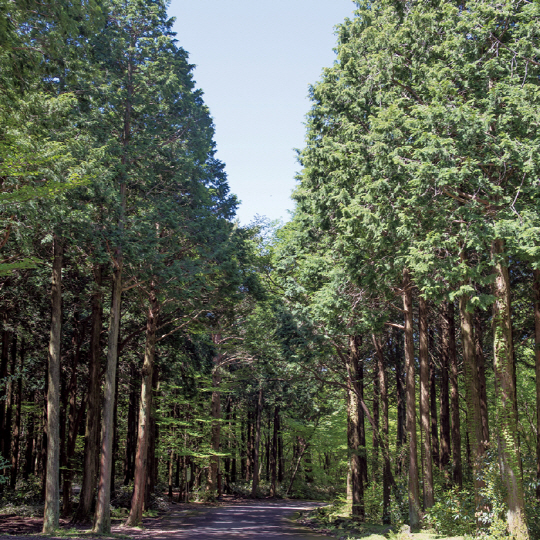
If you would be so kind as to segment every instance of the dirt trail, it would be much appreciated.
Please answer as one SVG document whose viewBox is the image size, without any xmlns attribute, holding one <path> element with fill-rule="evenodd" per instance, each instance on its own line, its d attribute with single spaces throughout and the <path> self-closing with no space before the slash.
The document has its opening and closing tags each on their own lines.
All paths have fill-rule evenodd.
<svg viewBox="0 0 540 540">
<path fill-rule="evenodd" d="M 139 540 L 246 540 L 250 539 L 261 540 L 323 540 L 328 537 L 316 534 L 295 524 L 290 518 L 298 511 L 306 511 L 322 505 L 318 503 L 302 501 L 290 501 L 264 500 L 258 501 L 242 500 L 223 503 L 216 505 L 188 504 L 172 505 L 170 512 L 160 517 L 144 520 L 144 529 L 121 527 L 119 522 L 113 525 L 112 534 Z M 30 536 L 40 532 L 42 527 L 42 519 L 32 518 L 21 518 L 14 515 L 0 517 L 0 539 L 36 540 L 36 536 Z M 81 530 L 81 538 L 91 540 L 92 536 L 87 531 Z M 69 529 L 69 523 L 63 522 L 63 528 Z M 73 539 L 76 535 L 70 530 L 69 537 Z"/>
<path fill-rule="evenodd" d="M 230 539 L 243 540 L 251 539 L 270 540 L 322 540 L 329 537 L 317 535 L 295 525 L 290 519 L 295 512 L 313 509 L 319 504 L 301 501 L 244 501 L 213 507 L 194 505 L 184 505 L 181 509 L 175 510 L 152 523 L 147 523 L 144 531 L 122 529 L 123 533 L 136 538 L 155 538 L 161 540 L 226 540 Z"/>
</svg>

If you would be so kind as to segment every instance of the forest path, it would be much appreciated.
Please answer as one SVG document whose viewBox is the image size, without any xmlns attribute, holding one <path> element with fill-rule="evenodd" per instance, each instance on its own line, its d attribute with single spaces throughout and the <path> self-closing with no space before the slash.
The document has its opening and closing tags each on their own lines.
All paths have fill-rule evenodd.
<svg viewBox="0 0 540 540">
<path fill-rule="evenodd" d="M 122 529 L 122 534 L 138 539 L 150 538 L 160 540 L 207 540 L 228 539 L 245 540 L 249 539 L 288 540 L 322 540 L 328 537 L 313 533 L 294 524 L 290 519 L 296 511 L 307 511 L 322 505 L 321 503 L 302 501 L 243 501 L 213 507 L 197 505 L 183 505 L 158 519 L 145 521 L 145 529 Z"/>
</svg>

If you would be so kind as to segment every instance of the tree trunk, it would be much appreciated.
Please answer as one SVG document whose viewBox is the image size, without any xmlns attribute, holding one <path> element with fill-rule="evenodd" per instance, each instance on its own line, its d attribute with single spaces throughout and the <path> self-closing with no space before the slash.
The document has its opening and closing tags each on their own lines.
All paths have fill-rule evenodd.
<svg viewBox="0 0 540 540">
<path fill-rule="evenodd" d="M 17 334 L 14 332 L 11 343 L 11 356 L 10 377 L 6 382 L 6 398 L 5 421 L 5 429 L 2 434 L 3 441 L 2 445 L 4 449 L 4 454 L 6 461 L 10 462 L 12 458 L 11 451 L 12 443 L 13 421 L 14 393 L 15 395 L 14 378 L 16 370 L 17 348 Z M 9 474 L 6 468 L 2 473 L 6 476 Z"/>
<path fill-rule="evenodd" d="M 495 272 L 494 295 L 496 299 L 493 308 L 494 364 L 496 387 L 496 408 L 498 427 L 498 440 L 501 475 L 507 489 L 508 519 L 508 528 L 510 535 L 519 540 L 529 539 L 525 515 L 523 486 L 520 471 L 520 450 L 517 444 L 517 425 L 516 390 L 514 383 L 514 362 L 510 300 L 510 283 L 507 257 L 504 253 L 505 248 L 503 240 L 495 240 L 492 245 L 492 255 L 495 266 Z"/>
<path fill-rule="evenodd" d="M 154 364 L 152 379 L 152 390 L 150 402 L 150 414 L 147 459 L 147 480 L 145 498 L 145 508 L 149 507 L 151 495 L 155 492 L 155 487 L 158 480 L 158 471 L 156 455 L 156 447 L 158 443 L 158 427 L 155 414 L 157 399 L 157 392 L 159 388 L 159 368 Z"/>
<path fill-rule="evenodd" d="M 431 438 L 433 462 L 435 467 L 440 468 L 439 439 L 437 404 L 437 371 L 435 363 L 431 357 L 430 358 L 430 406 Z M 433 330 L 429 334 L 430 350 L 434 351 L 435 349 Z"/>
<path fill-rule="evenodd" d="M 157 320 L 159 308 L 156 296 L 155 283 L 152 283 L 150 294 L 150 303 L 147 314 L 146 340 L 144 360 L 142 370 L 140 404 L 138 430 L 137 447 L 135 463 L 134 488 L 130 513 L 126 521 L 126 526 L 133 527 L 142 524 L 142 516 L 144 509 L 147 481 L 148 459 L 148 445 L 150 425 L 153 375 L 154 369 Z"/>
<path fill-rule="evenodd" d="M 424 502 L 424 509 L 430 509 L 434 504 L 433 467 L 433 462 L 431 438 L 430 397 L 430 366 L 428 340 L 427 305 L 425 299 L 419 296 L 419 339 L 420 383 L 420 405 L 421 423 L 423 435 L 424 448 L 423 459 L 423 480 Z"/>
<path fill-rule="evenodd" d="M 418 529 L 420 525 L 421 515 L 421 506 L 419 492 L 418 457 L 417 448 L 416 413 L 415 359 L 414 358 L 414 340 L 413 317 L 412 294 L 412 284 L 410 278 L 409 271 L 404 268 L 403 275 L 403 290 L 402 295 L 405 315 L 404 319 L 405 333 L 406 390 L 406 407 L 407 429 L 409 436 L 409 483 L 408 487 L 409 503 L 409 524 L 412 530 Z"/>
<path fill-rule="evenodd" d="M 50 333 L 48 373 L 47 408 L 47 456 L 45 502 L 43 530 L 43 534 L 52 534 L 59 526 L 59 468 L 60 446 L 59 436 L 60 420 L 60 355 L 62 316 L 62 285 L 63 245 L 60 239 L 55 236 L 53 243 L 54 256 L 53 261 L 51 294 L 52 316 Z"/>
<path fill-rule="evenodd" d="M 379 366 L 377 361 L 374 361 L 373 366 L 373 404 L 372 408 L 374 425 L 372 427 L 372 445 L 373 449 L 372 476 L 373 482 L 378 483 L 379 481 L 379 438 L 378 436 L 380 428 L 380 400 L 379 375 L 378 370 Z"/>
<path fill-rule="evenodd" d="M 534 273 L 533 292 L 534 296 L 534 309 L 535 331 L 535 357 L 536 361 L 535 365 L 536 383 L 536 408 L 537 412 L 536 419 L 537 423 L 536 428 L 537 433 L 536 456 L 537 479 L 536 496 L 538 501 L 540 501 L 540 270 L 535 270 Z"/>
<path fill-rule="evenodd" d="M 246 470 L 245 481 L 248 482 L 251 480 L 253 457 L 253 416 L 251 411 L 248 407 L 247 413 L 246 434 Z"/>
<path fill-rule="evenodd" d="M 396 474 L 401 476 L 404 466 L 403 446 L 406 442 L 406 400 L 402 375 L 403 369 L 402 360 L 400 355 L 400 351 L 396 342 L 394 361 L 395 359 L 395 363 L 397 410 L 397 429 L 396 448 L 397 452 L 396 467 Z"/>
<path fill-rule="evenodd" d="M 114 412 L 119 331 L 121 314 L 122 278 L 122 261 L 120 256 L 113 272 L 113 279 L 112 302 L 109 327 L 107 358 L 107 365 L 105 377 L 104 402 L 102 422 L 100 468 L 97 502 L 93 528 L 93 532 L 99 534 L 109 534 L 111 525 L 110 518 L 110 502 L 113 440 L 114 436 Z"/>
<path fill-rule="evenodd" d="M 254 443 L 253 473 L 252 487 L 251 492 L 251 497 L 255 499 L 258 495 L 259 473 L 259 460 L 260 452 L 261 430 L 261 424 L 263 404 L 263 392 L 262 383 L 261 381 L 258 394 L 258 398 L 256 412 L 256 419 Z"/>
<path fill-rule="evenodd" d="M 37 448 L 35 432 L 35 413 L 31 411 L 28 413 L 25 449 L 25 460 L 23 473 L 23 477 L 26 482 L 29 479 L 30 475 L 35 473 L 35 453 Z M 37 405 L 36 401 L 37 393 L 34 389 L 32 396 L 32 401 L 35 407 Z"/>
<path fill-rule="evenodd" d="M 391 470 L 389 439 L 389 419 L 388 394 L 386 368 L 382 347 L 378 338 L 373 334 L 373 340 L 377 355 L 377 366 L 382 422 L 382 432 L 381 434 L 383 450 L 383 507 L 382 520 L 383 524 L 391 524 L 390 505 Z"/>
<path fill-rule="evenodd" d="M 100 400 L 101 386 L 100 382 L 101 352 L 101 337 L 103 313 L 102 270 L 101 265 L 94 265 L 94 288 L 91 301 L 91 333 L 90 340 L 88 386 L 84 452 L 83 461 L 83 473 L 79 504 L 72 519 L 72 523 L 89 523 L 91 518 L 91 510 L 95 492 L 99 450 Z"/>
<path fill-rule="evenodd" d="M 127 485 L 134 480 L 134 472 L 136 448 L 137 436 L 137 407 L 138 403 L 137 394 L 137 377 L 135 364 L 132 362 L 130 365 L 130 385 L 129 400 L 127 420 L 127 428 L 125 454 L 124 465 L 124 485 Z"/>
<path fill-rule="evenodd" d="M 275 497 L 277 494 L 277 473 L 278 451 L 278 440 L 279 418 L 279 407 L 277 404 L 274 409 L 273 435 L 272 440 L 272 444 L 270 458 L 271 481 L 270 490 L 270 497 Z"/>
<path fill-rule="evenodd" d="M 233 437 L 233 446 L 234 444 L 233 453 L 233 457 L 231 465 L 231 482 L 236 484 L 237 478 L 237 465 L 238 455 L 237 432 L 237 420 L 236 407 L 233 408 L 232 417 L 233 418 L 232 427 L 234 436 Z"/>
<path fill-rule="evenodd" d="M 362 443 L 362 434 L 361 423 L 363 423 L 363 412 L 359 401 L 364 398 L 362 385 L 363 379 L 363 364 L 360 360 L 360 340 L 359 336 L 349 336 L 349 344 L 348 363 L 347 367 L 349 383 L 348 432 L 348 440 L 351 478 L 350 482 L 352 494 L 352 519 L 359 521 L 364 521 L 365 517 L 364 492 L 364 470 L 365 466 L 361 454 L 366 451 Z"/>
<path fill-rule="evenodd" d="M 292 490 L 293 485 L 300 466 L 301 461 L 306 451 L 309 447 L 309 443 L 308 443 L 303 439 L 299 437 L 299 444 L 302 445 L 298 448 L 296 465 L 292 473 L 291 478 L 288 489 L 285 495 L 289 496 Z"/>
<path fill-rule="evenodd" d="M 278 467 L 277 476 L 278 484 L 282 484 L 284 477 L 284 471 L 285 467 L 284 464 L 283 441 L 283 435 L 281 429 L 281 415 L 278 415 L 278 464 L 277 462 Z"/>
<path fill-rule="evenodd" d="M 486 380 L 485 359 L 483 351 L 483 325 L 478 313 L 474 319 L 475 331 L 475 342 L 477 365 L 477 370 L 479 390 L 480 408 L 482 435 L 482 440 L 484 448 L 488 447 L 490 438 L 489 431 L 488 406 L 487 399 L 487 387 Z"/>
<path fill-rule="evenodd" d="M 2 388 L 0 391 L 0 454 L 4 459 L 8 460 L 8 450 L 5 446 L 5 435 L 9 430 L 7 425 L 6 416 L 7 388 Z M 8 378 L 9 356 L 9 349 L 11 338 L 11 333 L 4 328 L 2 335 L 2 348 L 0 364 L 0 380 L 4 381 Z M 4 326 L 7 322 L 7 317 L 4 313 L 3 320 Z M 0 485 L 0 491 L 2 486 Z"/>
<path fill-rule="evenodd" d="M 453 484 L 461 489 L 463 482 L 462 453 L 461 450 L 461 435 L 459 405 L 459 393 L 458 376 L 459 372 L 455 338 L 455 323 L 454 304 L 452 302 L 443 304 L 443 313 L 445 340 L 447 344 L 448 358 L 450 366 L 450 374 L 451 396 L 450 394 L 452 429 L 451 427 L 452 455 L 452 476 Z"/>
<path fill-rule="evenodd" d="M 441 343 L 441 367 L 440 388 L 439 392 L 440 398 L 440 457 L 439 462 L 440 468 L 446 471 L 446 468 L 450 462 L 450 451 L 451 447 L 450 428 L 450 409 L 449 386 L 449 373 L 450 369 L 449 360 L 449 328 L 447 319 L 448 311 L 448 305 L 445 303 L 441 309 L 440 327 Z"/>
<path fill-rule="evenodd" d="M 15 397 L 15 419 L 13 429 L 13 433 L 11 457 L 12 458 L 11 463 L 12 467 L 10 473 L 10 488 L 15 490 L 19 467 L 19 452 L 20 446 L 21 424 L 22 397 L 23 383 L 23 372 L 26 349 L 26 343 L 23 337 L 20 349 L 20 361 L 19 370 L 17 374 L 17 383 Z"/>
<path fill-rule="evenodd" d="M 221 444 L 221 393 L 219 389 L 221 382 L 221 363 L 222 355 L 218 353 L 213 359 L 214 367 L 212 373 L 212 383 L 213 389 L 211 401 L 211 415 L 212 419 L 211 432 L 211 446 L 213 454 L 211 455 L 210 460 L 207 487 L 207 491 L 211 497 L 215 497 L 218 492 L 218 481 L 219 455 Z M 221 335 L 215 333 L 212 337 L 216 347 L 221 340 Z"/>
<path fill-rule="evenodd" d="M 466 389 L 467 407 L 468 440 L 471 453 L 471 461 L 477 509 L 481 503 L 480 491 L 483 487 L 484 483 L 481 478 L 482 459 L 485 449 L 482 434 L 482 424 L 480 404 L 480 388 L 478 378 L 478 368 L 476 358 L 476 347 L 474 337 L 473 313 L 468 307 L 469 299 L 468 295 L 461 295 L 460 302 L 461 332 Z"/>
</svg>

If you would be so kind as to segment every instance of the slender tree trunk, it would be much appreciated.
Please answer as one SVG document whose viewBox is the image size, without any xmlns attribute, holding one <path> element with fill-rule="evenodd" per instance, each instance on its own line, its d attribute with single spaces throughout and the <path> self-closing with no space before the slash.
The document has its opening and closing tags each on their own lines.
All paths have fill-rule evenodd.
<svg viewBox="0 0 540 540">
<path fill-rule="evenodd" d="M 117 359 L 117 366 L 116 370 L 115 383 L 113 417 L 113 441 L 111 453 L 111 468 L 110 491 L 110 497 L 112 501 L 116 496 L 116 490 L 115 488 L 116 484 L 115 480 L 116 470 L 116 464 L 118 457 L 118 450 L 119 446 L 118 435 L 118 401 L 119 379 L 119 353 Z"/>
<path fill-rule="evenodd" d="M 423 464 L 424 509 L 430 509 L 434 504 L 433 467 L 433 461 L 431 439 L 430 396 L 430 365 L 428 343 L 427 305 L 425 300 L 420 295 L 419 300 L 419 337 L 420 341 L 419 348 L 420 372 L 420 408 L 424 447 Z"/>
<path fill-rule="evenodd" d="M 60 446 L 59 434 L 60 426 L 60 357 L 62 313 L 62 287 L 63 245 L 60 239 L 55 236 L 53 243 L 54 256 L 53 262 L 51 296 L 52 310 L 52 316 L 49 347 L 47 406 L 47 460 L 45 502 L 43 530 L 43 534 L 52 534 L 59 526 L 59 468 Z"/>
<path fill-rule="evenodd" d="M 155 487 L 158 481 L 158 466 L 156 455 L 156 447 L 158 443 L 159 433 L 155 415 L 159 386 L 159 371 L 158 366 L 154 365 L 152 380 L 152 392 L 150 402 L 150 413 L 149 432 L 147 458 L 147 481 L 145 499 L 145 509 L 150 505 L 151 496 L 155 491 Z"/>
<path fill-rule="evenodd" d="M 274 409 L 273 435 L 272 440 L 272 445 L 270 457 L 271 482 L 270 489 L 270 497 L 275 497 L 277 494 L 277 472 L 278 450 L 278 440 L 279 418 L 279 407 L 277 404 Z"/>
<path fill-rule="evenodd" d="M 152 283 L 150 294 L 150 303 L 147 314 L 146 340 L 144 360 L 142 370 L 142 375 L 138 431 L 137 448 L 135 464 L 134 488 L 131 505 L 131 510 L 126 522 L 126 526 L 133 527 L 142 524 L 142 516 L 144 509 L 147 482 L 148 454 L 148 445 L 151 411 L 152 389 L 155 355 L 156 331 L 159 308 L 155 288 L 155 283 Z"/>
<path fill-rule="evenodd" d="M 448 357 L 450 368 L 450 374 L 451 396 L 450 394 L 452 427 L 451 431 L 453 484 L 461 489 L 463 482 L 462 453 L 461 450 L 461 435 L 459 405 L 459 393 L 458 376 L 459 372 L 455 338 L 455 320 L 454 305 L 452 302 L 443 304 L 443 316 L 444 324 L 443 328 L 445 335 L 444 339 L 447 344 Z"/>
<path fill-rule="evenodd" d="M 5 433 L 11 430 L 8 429 L 6 416 L 7 388 L 2 388 L 0 391 L 0 454 L 4 459 L 8 460 L 8 450 L 5 446 Z M 8 330 L 4 329 L 2 333 L 2 348 L 0 364 L 0 380 L 4 381 L 8 378 L 9 356 L 9 349 L 11 338 L 11 334 Z M 4 326 L 7 322 L 7 317 L 4 313 L 3 320 Z M 0 492 L 3 486 L 0 483 Z"/>
<path fill-rule="evenodd" d="M 441 309 L 441 322 L 440 326 L 441 344 L 441 356 L 440 399 L 440 457 L 439 464 L 441 469 L 445 470 L 450 462 L 451 441 L 450 434 L 450 409 L 449 386 L 449 373 L 450 369 L 449 360 L 449 331 L 448 322 L 444 314 L 448 312 L 447 304 Z"/>
<path fill-rule="evenodd" d="M 11 489 L 15 489 L 16 485 L 19 467 L 19 452 L 20 446 L 21 424 L 22 399 L 23 381 L 23 372 L 26 349 L 26 342 L 23 337 L 20 349 L 20 359 L 19 370 L 17 376 L 17 381 L 15 399 L 15 419 L 13 429 L 13 433 L 11 457 L 12 457 L 11 463 L 12 467 L 10 473 L 10 485 Z"/>
<path fill-rule="evenodd" d="M 246 437 L 247 429 L 246 422 L 242 416 L 240 428 L 240 440 L 241 444 L 240 455 L 240 476 L 244 481 L 247 476 L 247 444 Z M 246 414 L 247 417 L 247 411 Z"/>
<path fill-rule="evenodd" d="M 212 385 L 214 389 L 212 393 L 211 410 L 212 423 L 211 432 L 211 445 L 213 454 L 210 458 L 209 472 L 207 486 L 207 492 L 214 498 L 218 490 L 218 484 L 219 454 L 221 446 L 221 393 L 219 389 L 221 382 L 221 365 L 222 355 L 218 354 L 213 358 L 214 366 L 212 374 Z M 221 334 L 213 334 L 213 340 L 216 345 L 221 341 Z"/>
<path fill-rule="evenodd" d="M 258 497 L 259 472 L 259 464 L 261 433 L 261 424 L 263 404 L 263 392 L 262 383 L 261 381 L 258 394 L 258 398 L 256 412 L 255 438 L 254 443 L 253 476 L 251 494 L 252 499 Z"/>
<path fill-rule="evenodd" d="M 536 494 L 537 500 L 540 501 L 540 270 L 534 270 L 534 280 L 533 284 L 534 304 L 535 336 L 535 357 L 536 361 L 535 365 L 536 383 L 536 407 L 537 413 L 536 417 L 537 421 L 536 428 L 537 435 L 536 454 L 537 481 Z"/>
<path fill-rule="evenodd" d="M 373 340 L 377 355 L 377 366 L 382 422 L 382 434 L 381 432 L 383 451 L 383 457 L 384 461 L 383 468 L 383 507 L 382 520 L 383 524 L 391 524 L 390 505 L 391 469 L 389 442 L 389 419 L 388 396 L 386 369 L 385 361 L 381 343 L 377 337 L 373 334 Z"/>
<path fill-rule="evenodd" d="M 469 447 L 471 451 L 471 463 L 473 471 L 473 478 L 477 509 L 481 503 L 480 491 L 484 485 L 481 472 L 482 460 L 485 449 L 482 434 L 482 424 L 480 402 L 480 391 L 474 334 L 473 313 L 468 307 L 469 299 L 468 295 L 463 295 L 460 299 L 461 333 L 466 386 L 467 408 L 467 422 Z"/>
<path fill-rule="evenodd" d="M 406 402 L 402 375 L 403 367 L 399 351 L 396 343 L 395 358 L 396 391 L 397 397 L 397 428 L 396 449 L 398 455 L 396 461 L 396 474 L 401 476 L 404 466 L 403 446 L 406 441 Z"/>
<path fill-rule="evenodd" d="M 35 473 L 35 453 L 37 448 L 35 430 L 35 413 L 31 411 L 28 413 L 26 438 L 25 459 L 23 473 L 23 477 L 26 482 L 29 479 L 30 475 Z M 34 389 L 32 396 L 32 402 L 36 407 L 37 393 Z"/>
<path fill-rule="evenodd" d="M 409 271 L 404 268 L 403 275 L 403 302 L 405 315 L 404 319 L 405 325 L 405 350 L 406 372 L 406 407 L 407 429 L 409 436 L 409 484 L 408 488 L 409 502 L 409 524 L 412 530 L 418 529 L 420 525 L 421 515 L 421 505 L 419 491 L 418 458 L 416 423 L 416 396 L 415 373 L 414 344 L 413 314 L 412 295 L 412 284 L 410 278 Z"/>
<path fill-rule="evenodd" d="M 237 478 L 237 467 L 238 455 L 237 432 L 237 422 L 236 405 L 233 409 L 232 416 L 233 420 L 232 427 L 234 435 L 233 440 L 233 457 L 231 465 L 231 482 L 236 484 Z"/>
<path fill-rule="evenodd" d="M 517 540 L 524 540 L 529 538 L 525 515 L 523 486 L 520 471 L 521 456 L 519 447 L 517 443 L 517 425 L 516 390 L 514 382 L 514 362 L 510 299 L 510 282 L 507 257 L 504 253 L 505 248 L 503 240 L 495 240 L 492 245 L 492 255 L 495 266 L 495 272 L 494 295 L 496 299 L 493 308 L 494 364 L 497 397 L 496 406 L 498 429 L 498 438 L 501 475 L 506 486 L 508 510 L 508 531 Z"/>
<path fill-rule="evenodd" d="M 173 487 L 174 467 L 175 457 L 174 450 L 171 450 L 171 453 L 169 457 L 168 464 L 168 496 L 170 501 L 174 500 L 173 499 Z"/>
<path fill-rule="evenodd" d="M 365 483 L 364 472 L 365 465 L 362 459 L 362 454 L 365 450 L 365 446 L 362 445 L 362 433 L 361 424 L 363 421 L 363 412 L 361 409 L 360 400 L 363 399 L 363 364 L 360 360 L 360 336 L 349 336 L 349 343 L 348 366 L 347 366 L 350 390 L 349 391 L 348 424 L 350 466 L 351 478 L 350 482 L 352 493 L 352 518 L 358 521 L 364 521 L 365 517 L 364 490 Z"/>
<path fill-rule="evenodd" d="M 301 461 L 305 453 L 309 449 L 309 444 L 303 438 L 299 438 L 300 447 L 298 449 L 296 462 L 295 467 L 292 473 L 291 478 L 288 489 L 286 495 L 289 496 L 292 490 L 293 485 L 300 466 Z"/>
<path fill-rule="evenodd" d="M 437 371 L 435 363 L 430 356 L 429 366 L 430 365 L 429 371 L 430 375 L 430 410 L 431 432 L 431 439 L 433 462 L 435 467 L 440 468 L 439 439 L 437 404 Z M 434 351 L 435 349 L 433 330 L 429 334 L 429 338 L 430 350 Z"/>
<path fill-rule="evenodd" d="M 248 482 L 252 479 L 251 478 L 253 463 L 253 416 L 251 411 L 248 407 L 247 413 L 246 434 L 246 471 L 245 481 Z"/>
<path fill-rule="evenodd" d="M 2 434 L 4 453 L 6 461 L 10 462 L 12 458 L 11 451 L 12 441 L 14 396 L 15 393 L 13 376 L 14 378 L 16 370 L 17 348 L 17 334 L 14 332 L 11 342 L 11 356 L 10 377 L 7 382 L 6 395 L 5 428 Z M 8 470 L 4 468 L 3 474 L 8 477 Z"/>
<path fill-rule="evenodd" d="M 373 367 L 373 418 L 374 424 L 372 427 L 372 442 L 373 452 L 372 475 L 373 481 L 378 484 L 379 480 L 379 440 L 378 435 L 380 428 L 380 395 L 378 366 L 378 362 L 374 360 Z"/>
<path fill-rule="evenodd" d="M 103 324 L 103 293 L 101 289 L 102 285 L 102 269 L 101 265 L 94 265 L 94 288 L 91 301 L 91 326 L 87 404 L 84 453 L 83 460 L 83 475 L 79 503 L 71 523 L 90 523 L 92 505 L 95 493 L 98 462 L 97 458 L 99 454 L 100 400 L 101 335 Z"/>
<path fill-rule="evenodd" d="M 130 365 L 130 385 L 129 400 L 127 420 L 127 429 L 125 453 L 124 468 L 124 485 L 128 485 L 134 478 L 134 471 L 137 436 L 137 407 L 138 403 L 136 382 L 137 382 L 136 368 L 133 362 Z"/>
<path fill-rule="evenodd" d="M 110 317 L 108 342 L 107 363 L 105 378 L 103 415 L 102 420 L 100 468 L 96 510 L 94 521 L 93 532 L 99 534 L 110 534 L 110 506 L 112 463 L 112 455 L 114 432 L 114 412 L 119 331 L 121 314 L 122 278 L 122 261 L 120 257 L 113 272 L 113 279 L 112 302 Z"/>
<path fill-rule="evenodd" d="M 283 434 L 281 430 L 281 415 L 278 415 L 278 470 L 277 475 L 278 473 L 277 481 L 278 479 L 278 484 L 282 484 L 284 477 L 284 470 L 285 468 L 284 463 L 283 440 Z"/>
<path fill-rule="evenodd" d="M 487 399 L 486 369 L 485 364 L 485 359 L 483 351 L 483 328 L 482 321 L 477 314 L 474 320 L 475 328 L 475 342 L 477 365 L 477 370 L 479 390 L 480 409 L 482 432 L 482 441 L 484 448 L 488 447 L 490 438 L 489 431 L 488 406 Z"/>
</svg>

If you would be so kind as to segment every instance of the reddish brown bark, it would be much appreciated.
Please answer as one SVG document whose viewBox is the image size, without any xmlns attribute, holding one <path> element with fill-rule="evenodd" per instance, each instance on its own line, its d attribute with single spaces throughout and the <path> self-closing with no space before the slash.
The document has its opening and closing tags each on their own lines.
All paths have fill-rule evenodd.
<svg viewBox="0 0 540 540">
<path fill-rule="evenodd" d="M 420 406 L 421 424 L 423 435 L 424 450 L 423 455 L 423 479 L 424 509 L 430 508 L 434 505 L 433 464 L 431 438 L 430 399 L 430 386 L 429 382 L 430 368 L 428 340 L 427 303 L 420 295 L 419 300 L 419 338 L 420 382 Z"/>
<path fill-rule="evenodd" d="M 451 444 L 450 429 L 450 408 L 449 385 L 449 374 L 450 370 L 448 349 L 449 345 L 449 330 L 447 321 L 444 317 L 444 312 L 448 310 L 447 306 L 442 308 L 441 315 L 440 331 L 441 341 L 441 364 L 439 393 L 440 399 L 440 454 L 439 465 L 444 471 L 450 462 Z"/>
<path fill-rule="evenodd" d="M 110 502 L 112 467 L 112 455 L 114 432 L 114 413 L 118 347 L 121 312 L 122 282 L 122 260 L 120 251 L 118 255 L 113 273 L 113 280 L 112 301 L 110 317 L 107 356 L 107 365 L 105 377 L 103 414 L 102 419 L 100 467 L 96 510 L 94 519 L 93 532 L 99 534 L 109 534 L 111 525 L 110 520 Z M 122 187 L 125 193 L 125 186 Z"/>
<path fill-rule="evenodd" d="M 126 521 L 126 525 L 131 527 L 138 526 L 142 523 L 142 516 L 144 508 L 147 480 L 147 474 L 148 444 L 150 424 L 153 373 L 154 369 L 157 321 L 159 309 L 154 285 L 152 285 L 150 300 L 150 304 L 147 311 L 147 322 L 145 352 L 142 370 L 142 377 L 137 446 L 135 465 L 134 488 L 130 513 Z"/>
<path fill-rule="evenodd" d="M 94 287 L 91 300 L 91 328 L 88 375 L 88 385 L 84 451 L 83 462 L 83 475 L 79 500 L 79 504 L 72 519 L 72 523 L 89 523 L 91 518 L 91 511 L 96 484 L 99 450 L 100 406 L 100 389 L 101 332 L 103 325 L 103 316 L 102 269 L 100 265 L 94 265 Z"/>
<path fill-rule="evenodd" d="M 403 274 L 402 296 L 404 309 L 406 378 L 406 407 L 407 429 L 409 436 L 409 483 L 408 487 L 409 505 L 409 524 L 412 530 L 419 529 L 421 518 L 421 506 L 419 490 L 418 455 L 416 424 L 416 394 L 415 371 L 412 291 L 412 285 L 408 269 L 404 269 Z"/>
</svg>

